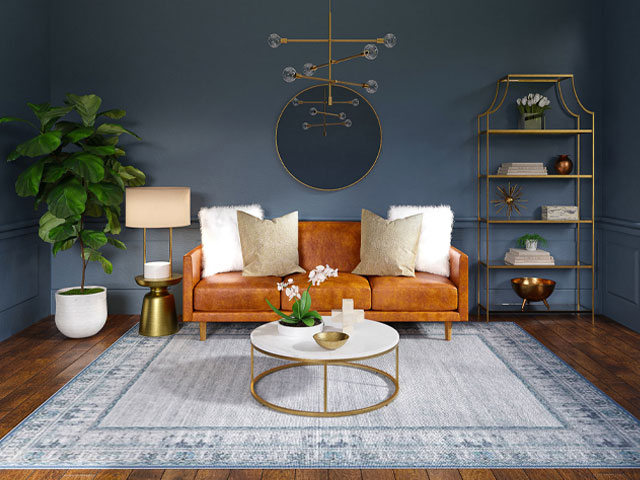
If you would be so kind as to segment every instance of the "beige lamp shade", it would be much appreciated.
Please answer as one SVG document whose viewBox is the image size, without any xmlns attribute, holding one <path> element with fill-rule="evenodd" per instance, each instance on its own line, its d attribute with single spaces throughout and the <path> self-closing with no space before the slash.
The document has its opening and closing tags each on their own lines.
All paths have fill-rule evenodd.
<svg viewBox="0 0 640 480">
<path fill-rule="evenodd" d="M 189 226 L 191 222 L 190 201 L 190 188 L 186 187 L 133 187 L 126 189 L 126 226 L 134 228 L 167 228 Z"/>
</svg>

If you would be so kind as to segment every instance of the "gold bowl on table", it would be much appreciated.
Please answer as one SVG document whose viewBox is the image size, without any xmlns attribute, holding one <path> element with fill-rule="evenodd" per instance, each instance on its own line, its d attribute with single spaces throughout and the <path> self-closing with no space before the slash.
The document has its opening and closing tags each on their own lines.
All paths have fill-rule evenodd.
<svg viewBox="0 0 640 480">
<path fill-rule="evenodd" d="M 548 310 L 550 308 L 546 299 L 551 295 L 554 290 L 556 283 L 554 280 L 532 277 L 511 278 L 511 284 L 513 289 L 519 297 L 523 299 L 522 306 L 523 311 L 527 302 L 538 301 L 543 301 Z"/>
<path fill-rule="evenodd" d="M 332 331 L 325 332 L 320 332 L 313 335 L 314 340 L 322 347 L 329 350 L 334 350 L 344 345 L 349 338 L 348 334 L 342 332 Z"/>
</svg>

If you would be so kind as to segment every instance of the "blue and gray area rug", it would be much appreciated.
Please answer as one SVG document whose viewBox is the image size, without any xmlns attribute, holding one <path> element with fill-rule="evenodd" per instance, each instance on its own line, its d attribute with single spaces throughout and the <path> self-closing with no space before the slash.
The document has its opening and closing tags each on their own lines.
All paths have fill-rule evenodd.
<svg viewBox="0 0 640 480">
<path fill-rule="evenodd" d="M 185 325 L 177 335 L 163 338 L 142 338 L 134 327 L 102 355 L 0 441 L 0 467 L 25 468 L 203 468 L 276 468 L 565 467 L 640 467 L 640 425 L 638 421 L 514 323 L 454 325 L 452 342 L 444 342 L 442 325 L 420 324 L 394 324 L 401 332 L 400 357 L 400 394 L 394 402 L 379 410 L 351 417 L 309 418 L 278 413 L 258 404 L 249 393 L 249 332 L 255 325 L 210 325 L 207 342 L 199 342 L 197 325 Z M 305 367 L 281 371 L 259 382 L 260 394 L 267 399 L 293 408 L 318 409 L 322 401 L 322 367 Z M 369 372 L 341 367 L 329 367 L 329 409 L 355 408 L 385 398 L 391 385 Z M 386 355 L 369 363 L 393 373 L 394 355 Z M 257 373 L 281 361 L 260 356 L 256 358 Z"/>
</svg>

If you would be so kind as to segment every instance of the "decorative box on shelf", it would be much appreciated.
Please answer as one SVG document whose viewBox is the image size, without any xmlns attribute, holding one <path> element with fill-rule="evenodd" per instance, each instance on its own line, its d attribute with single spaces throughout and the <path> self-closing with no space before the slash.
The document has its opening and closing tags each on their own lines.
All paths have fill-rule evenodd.
<svg viewBox="0 0 640 480">
<path fill-rule="evenodd" d="M 579 220 L 578 210 L 577 206 L 546 205 L 545 205 L 541 206 L 541 220 Z"/>
</svg>

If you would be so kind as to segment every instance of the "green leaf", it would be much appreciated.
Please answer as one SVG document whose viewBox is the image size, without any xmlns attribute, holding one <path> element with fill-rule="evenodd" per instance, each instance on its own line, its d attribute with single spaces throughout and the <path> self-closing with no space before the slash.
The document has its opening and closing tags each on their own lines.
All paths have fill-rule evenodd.
<svg viewBox="0 0 640 480">
<path fill-rule="evenodd" d="M 89 185 L 88 188 L 103 205 L 112 206 L 116 206 L 121 204 L 123 199 L 123 191 L 116 185 L 104 182 Z"/>
<path fill-rule="evenodd" d="M 41 123 L 43 132 L 49 130 L 54 125 L 56 121 L 63 117 L 71 111 L 72 107 L 68 106 L 62 107 L 53 107 L 48 103 L 38 104 L 28 103 L 27 105 L 29 106 Z"/>
<path fill-rule="evenodd" d="M 109 168 L 108 170 L 107 168 L 107 174 L 108 172 L 107 178 L 117 185 L 124 191 L 125 189 L 125 184 L 121 176 L 113 170 Z"/>
<path fill-rule="evenodd" d="M 49 238 L 56 242 L 65 241 L 72 238 L 76 238 L 77 234 L 76 230 L 73 225 L 68 223 L 66 223 L 53 227 L 49 233 Z"/>
<path fill-rule="evenodd" d="M 311 304 L 311 298 L 308 289 L 301 294 L 300 305 L 300 312 L 303 317 L 310 310 Z"/>
<path fill-rule="evenodd" d="M 289 323 L 296 323 L 299 321 L 298 320 L 292 317 L 285 314 L 278 309 L 273 306 L 269 300 L 265 298 L 265 300 L 269 307 L 285 321 L 289 320 L 288 324 Z"/>
<path fill-rule="evenodd" d="M 107 274 L 111 274 L 113 270 L 113 266 L 111 262 L 101 255 L 98 259 L 98 260 L 101 264 L 104 272 Z"/>
<path fill-rule="evenodd" d="M 298 300 L 292 305 L 292 309 L 293 317 L 300 319 L 302 318 L 300 305 L 300 301 Z"/>
<path fill-rule="evenodd" d="M 126 155 L 126 153 L 123 149 L 119 148 L 116 148 L 114 154 L 117 157 L 121 157 Z"/>
<path fill-rule="evenodd" d="M 96 116 L 102 102 L 101 98 L 96 95 L 82 95 L 66 94 L 67 101 L 80 116 L 84 126 L 93 126 L 95 122 Z"/>
<path fill-rule="evenodd" d="M 306 326 L 310 327 L 314 326 L 315 322 L 315 319 L 313 318 L 304 317 L 303 319 L 302 317 L 302 321 Z"/>
<path fill-rule="evenodd" d="M 143 172 L 136 168 L 132 166 L 122 166 L 118 171 L 118 172 L 125 182 L 126 186 L 143 186 L 146 182 L 146 176 Z"/>
<path fill-rule="evenodd" d="M 112 119 L 119 119 L 123 118 L 126 114 L 126 111 L 121 109 L 111 109 L 98 113 L 98 116 L 105 116 Z"/>
<path fill-rule="evenodd" d="M 102 156 L 114 155 L 116 152 L 116 148 L 110 145 L 98 146 L 92 146 L 82 145 L 85 152 L 93 154 L 93 155 Z"/>
<path fill-rule="evenodd" d="M 63 135 L 66 135 L 75 130 L 82 128 L 84 128 L 80 123 L 74 122 L 62 121 L 58 121 L 60 122 L 57 122 L 54 129 L 58 131 L 61 131 Z"/>
<path fill-rule="evenodd" d="M 119 249 L 126 250 L 127 247 L 126 246 L 123 242 L 112 237 L 109 237 L 108 239 L 108 243 Z"/>
<path fill-rule="evenodd" d="M 60 218 L 65 218 L 69 216 L 83 213 L 85 209 L 85 204 L 87 200 L 87 193 L 80 182 L 75 178 L 71 178 L 54 187 L 47 197 L 47 203 L 52 214 Z"/>
<path fill-rule="evenodd" d="M 319 320 L 322 321 L 322 316 L 316 311 L 311 311 L 307 312 L 306 316 L 310 316 Z"/>
<path fill-rule="evenodd" d="M 281 318 L 281 322 L 282 321 L 289 324 L 295 324 L 299 323 L 299 320 L 294 318 Z"/>
<path fill-rule="evenodd" d="M 83 127 L 76 129 L 69 132 L 65 134 L 65 140 L 70 143 L 76 143 L 90 136 L 94 133 L 94 129 L 91 127 Z"/>
<path fill-rule="evenodd" d="M 97 132 L 98 134 L 107 135 L 113 135 L 128 134 L 134 137 L 139 140 L 142 139 L 138 135 L 131 131 L 118 124 L 104 123 L 98 127 Z"/>
<path fill-rule="evenodd" d="M 36 129 L 37 129 L 36 125 L 29 121 L 18 117 L 1 117 L 0 120 L 0 124 L 10 122 L 20 122 L 25 123 L 31 126 Z"/>
<path fill-rule="evenodd" d="M 84 247 L 83 259 L 89 261 L 98 261 L 99 257 L 103 256 L 96 250 L 89 247 Z"/>
<path fill-rule="evenodd" d="M 64 166 L 80 177 L 82 179 L 93 183 L 97 183 L 103 180 L 105 173 L 104 164 L 101 158 L 98 156 L 83 152 L 75 153 L 64 162 Z"/>
<path fill-rule="evenodd" d="M 93 197 L 89 196 L 87 200 L 84 215 L 97 218 L 102 217 L 104 213 L 103 208 L 99 203 L 98 205 L 98 200 Z"/>
<path fill-rule="evenodd" d="M 31 158 L 51 153 L 59 147 L 61 143 L 61 132 L 55 131 L 57 132 L 50 132 L 42 134 L 17 146 L 15 151 L 22 156 L 32 157 Z M 15 160 L 16 159 L 11 157 L 15 154 L 11 153 L 7 161 Z"/>
<path fill-rule="evenodd" d="M 107 244 L 108 240 L 106 236 L 103 232 L 93 230 L 85 229 L 80 232 L 80 237 L 84 244 L 93 249 L 97 250 L 103 246 Z"/>
<path fill-rule="evenodd" d="M 121 231 L 121 226 L 120 222 L 119 217 L 111 208 L 106 207 L 104 210 L 105 215 L 107 219 L 107 224 L 104 230 L 106 233 L 119 234 Z"/>
<path fill-rule="evenodd" d="M 54 183 L 58 181 L 67 172 L 67 168 L 59 165 L 47 165 L 43 174 L 42 181 L 46 183 Z"/>
<path fill-rule="evenodd" d="M 69 239 L 64 241 L 59 242 L 55 242 L 52 249 L 52 252 L 54 256 L 60 251 L 66 250 L 72 247 L 76 240 L 74 237 L 73 239 Z"/>
<path fill-rule="evenodd" d="M 7 157 L 7 162 L 11 162 L 14 161 L 22 156 L 17 150 L 13 150 Z"/>
<path fill-rule="evenodd" d="M 53 239 L 49 235 L 50 231 L 54 228 L 64 223 L 65 223 L 65 219 L 57 217 L 51 213 L 47 211 L 41 217 L 39 221 L 39 229 L 38 233 L 40 238 L 44 241 L 49 243 L 53 243 Z"/>
<path fill-rule="evenodd" d="M 33 196 L 37 195 L 39 190 L 45 164 L 41 161 L 38 161 L 22 172 L 18 177 L 15 183 L 15 189 L 17 194 L 22 197 Z"/>
</svg>

